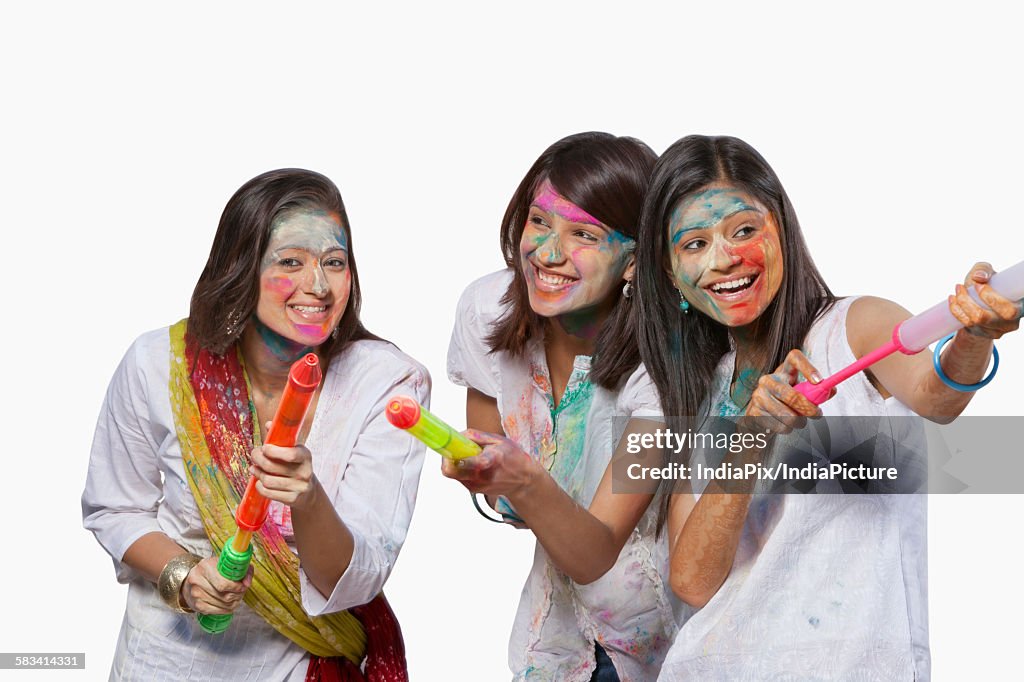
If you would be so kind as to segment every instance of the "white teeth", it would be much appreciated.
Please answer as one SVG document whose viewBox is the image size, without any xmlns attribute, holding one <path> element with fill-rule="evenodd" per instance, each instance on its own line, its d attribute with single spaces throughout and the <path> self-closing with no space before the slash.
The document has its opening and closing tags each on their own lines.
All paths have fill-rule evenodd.
<svg viewBox="0 0 1024 682">
<path fill-rule="evenodd" d="M 326 310 L 326 306 L 309 306 L 293 305 L 292 308 L 300 312 L 307 313 L 317 313 L 322 312 Z"/>
<path fill-rule="evenodd" d="M 715 284 L 711 287 L 713 291 L 718 292 L 724 290 L 732 290 L 750 284 L 752 280 L 751 277 L 747 276 L 739 279 Z"/>
<path fill-rule="evenodd" d="M 552 275 L 539 270 L 537 270 L 538 276 L 543 282 L 558 286 L 568 284 L 574 281 L 573 279 Z"/>
</svg>

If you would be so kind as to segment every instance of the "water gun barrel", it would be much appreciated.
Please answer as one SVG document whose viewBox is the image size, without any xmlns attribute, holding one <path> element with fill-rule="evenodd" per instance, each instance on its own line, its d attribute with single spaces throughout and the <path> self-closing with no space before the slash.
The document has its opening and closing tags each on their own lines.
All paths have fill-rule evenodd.
<svg viewBox="0 0 1024 682">
<path fill-rule="evenodd" d="M 286 385 L 266 439 L 266 443 L 287 447 L 294 446 L 313 397 L 322 377 L 319 360 L 315 354 L 309 353 L 292 365 Z M 255 477 L 251 477 L 235 515 L 238 530 L 224 546 L 218 561 L 218 572 L 224 577 L 237 582 L 245 578 L 253 552 L 251 544 L 251 537 L 266 521 L 270 500 L 257 493 Z M 203 630 L 212 634 L 223 632 L 229 627 L 233 614 L 199 614 L 197 618 Z"/>
<path fill-rule="evenodd" d="M 268 444 L 290 447 L 294 445 L 315 391 L 322 377 L 318 357 L 314 354 L 310 353 L 294 363 L 289 372 L 288 380 L 266 438 Z M 262 526 L 268 513 L 269 501 L 256 491 L 256 478 L 250 478 L 245 492 L 236 512 L 236 522 L 241 530 L 255 532 Z"/>
<path fill-rule="evenodd" d="M 461 434 L 423 407 L 413 398 L 406 396 L 396 396 L 390 400 L 385 411 L 387 418 L 391 424 L 408 432 L 443 456 L 452 459 L 461 459 L 477 455 L 482 451 L 481 447 Z"/>
<path fill-rule="evenodd" d="M 961 328 L 962 324 L 949 312 L 948 302 L 944 301 L 903 322 L 898 329 L 898 339 L 905 352 L 915 353 L 920 351 L 937 341 Z M 1016 301 L 1024 298 L 1024 260 L 1011 267 L 995 274 L 990 280 L 990 284 L 995 291 L 1006 298 Z M 982 307 L 988 307 L 979 297 L 972 285 L 967 291 Z"/>
</svg>

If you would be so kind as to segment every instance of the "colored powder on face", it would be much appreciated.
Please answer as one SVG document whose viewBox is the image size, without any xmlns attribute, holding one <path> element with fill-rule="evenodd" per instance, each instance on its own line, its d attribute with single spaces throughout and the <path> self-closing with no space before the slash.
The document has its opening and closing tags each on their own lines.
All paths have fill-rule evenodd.
<svg viewBox="0 0 1024 682">
<path fill-rule="evenodd" d="M 282 276 L 276 276 L 268 278 L 267 282 L 268 288 L 280 294 L 285 295 L 289 293 L 295 289 L 295 284 L 292 279 Z"/>
<path fill-rule="evenodd" d="M 557 215 L 570 222 L 595 225 L 599 226 L 603 224 L 584 210 L 557 193 L 549 181 L 545 181 L 538 190 L 537 196 L 533 199 L 533 204 L 542 210 Z"/>
<path fill-rule="evenodd" d="M 292 363 L 313 349 L 308 346 L 295 342 L 275 332 L 260 321 L 258 317 L 253 316 L 252 322 L 263 343 L 275 358 L 285 363 Z M 314 333 L 320 329 L 314 326 Z"/>
<path fill-rule="evenodd" d="M 553 230 L 539 234 L 530 235 L 529 242 L 526 246 L 526 253 L 535 252 L 537 257 L 542 263 L 549 264 L 561 262 L 564 257 L 562 250 L 560 237 L 556 231 Z"/>
<path fill-rule="evenodd" d="M 348 250 L 347 238 L 337 215 L 318 209 L 301 208 L 284 211 L 275 218 L 272 224 L 270 242 L 261 262 L 261 269 L 265 270 L 279 260 L 281 251 L 289 249 L 300 249 L 320 258 L 334 250 Z"/>
<path fill-rule="evenodd" d="M 669 221 L 672 245 L 678 244 L 687 231 L 702 229 L 711 229 L 727 218 L 740 212 L 749 210 L 761 213 L 759 209 L 748 204 L 740 193 L 731 188 L 711 188 L 698 193 L 681 201 L 673 211 Z"/>
<path fill-rule="evenodd" d="M 610 229 L 608 235 L 608 243 L 612 246 L 620 245 L 626 253 L 631 253 L 635 251 L 636 243 L 634 239 L 614 229 Z"/>
<path fill-rule="evenodd" d="M 633 239 L 606 226 L 584 210 L 559 195 L 550 182 L 544 182 L 539 189 L 520 241 L 520 257 L 532 308 L 537 314 L 550 319 L 557 319 L 562 329 L 571 335 L 587 339 L 594 338 L 603 320 L 603 312 L 607 310 L 623 285 L 623 276 L 636 245 Z M 555 288 L 537 282 L 545 276 L 536 272 L 547 269 L 547 275 L 568 277 L 570 281 Z M 547 217 L 537 214 L 548 213 Z"/>
<path fill-rule="evenodd" d="M 295 328 L 305 335 L 310 336 L 322 336 L 326 331 L 326 323 L 323 325 L 314 325 L 294 324 Z"/>
<path fill-rule="evenodd" d="M 768 213 L 746 194 L 734 188 L 712 188 L 685 199 L 674 209 L 669 229 L 673 246 L 673 271 L 676 280 L 690 301 L 713 318 L 729 326 L 744 325 L 753 320 L 747 319 L 754 307 L 761 311 L 771 302 L 781 280 L 781 257 L 778 247 L 778 232 L 772 214 Z M 738 301 L 722 307 L 714 297 L 699 285 L 711 270 L 722 272 L 752 270 L 761 272 L 761 281 L 756 282 L 757 296 L 748 300 Z M 763 217 L 764 223 L 757 233 L 742 241 L 734 241 L 720 229 L 722 221 L 742 211 L 752 211 Z M 692 253 L 681 244 L 691 230 L 711 230 L 699 237 L 707 243 Z"/>
</svg>

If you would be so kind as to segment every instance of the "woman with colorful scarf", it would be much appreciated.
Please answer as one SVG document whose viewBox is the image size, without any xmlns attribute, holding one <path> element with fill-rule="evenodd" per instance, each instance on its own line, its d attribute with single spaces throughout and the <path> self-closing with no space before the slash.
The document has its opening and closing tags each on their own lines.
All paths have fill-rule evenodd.
<svg viewBox="0 0 1024 682">
<path fill-rule="evenodd" d="M 401 392 L 429 401 L 430 376 L 421 365 L 366 330 L 359 320 L 360 292 L 347 216 L 338 189 L 327 178 L 307 170 L 285 169 L 259 175 L 237 191 L 224 210 L 206 267 L 193 293 L 189 317 L 171 327 L 144 334 L 131 347 L 115 373 L 98 420 L 83 500 L 84 523 L 113 558 L 119 581 L 130 584 L 127 603 L 110 679 L 407 680 L 401 633 L 381 591 L 404 540 L 412 514 L 424 447 L 388 425 L 383 412 L 388 397 Z M 311 351 L 319 356 L 325 373 L 295 447 L 260 445 L 282 396 L 291 363 Z M 217 572 L 217 556 L 235 529 L 233 513 L 251 476 L 257 479 L 257 491 L 271 501 L 269 518 L 254 536 L 252 568 L 242 582 L 229 581 Z M 235 614 L 229 629 L 218 635 L 202 631 L 194 614 Z"/>
</svg>

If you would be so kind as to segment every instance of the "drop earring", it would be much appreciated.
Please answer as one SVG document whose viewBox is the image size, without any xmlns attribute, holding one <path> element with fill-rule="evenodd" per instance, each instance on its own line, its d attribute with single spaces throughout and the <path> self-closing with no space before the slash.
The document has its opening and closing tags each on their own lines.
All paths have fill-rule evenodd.
<svg viewBox="0 0 1024 682">
<path fill-rule="evenodd" d="M 682 292 L 679 292 L 680 298 L 679 308 L 684 314 L 688 315 L 690 310 L 690 304 L 685 298 Z"/>
<path fill-rule="evenodd" d="M 626 281 L 622 289 L 622 296 L 627 299 L 632 297 L 633 293 L 633 287 L 631 281 Z"/>
</svg>

